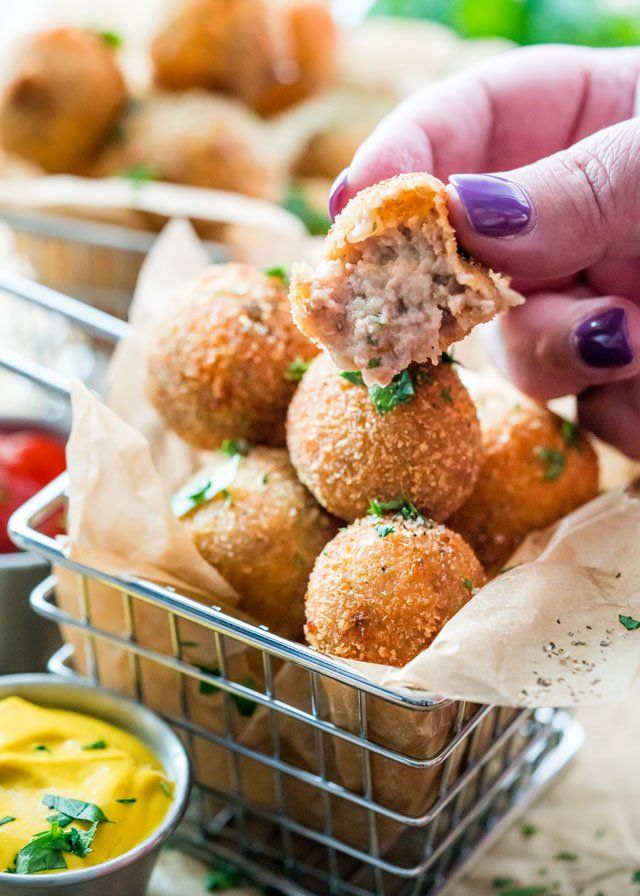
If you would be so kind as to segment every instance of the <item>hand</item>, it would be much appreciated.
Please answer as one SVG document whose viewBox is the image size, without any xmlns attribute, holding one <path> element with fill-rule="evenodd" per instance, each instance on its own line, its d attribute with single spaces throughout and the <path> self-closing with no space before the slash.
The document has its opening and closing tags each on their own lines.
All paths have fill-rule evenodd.
<svg viewBox="0 0 640 896">
<path fill-rule="evenodd" d="M 634 458 L 640 458 L 640 123 L 638 101 L 640 49 L 597 50 L 552 45 L 512 51 L 418 93 L 399 105 L 359 148 L 350 167 L 335 181 L 329 208 L 334 216 L 360 188 L 405 171 L 429 171 L 449 183 L 451 218 L 461 245 L 485 264 L 513 276 L 513 285 L 527 295 L 527 303 L 495 321 L 489 339 L 493 361 L 522 390 L 542 401 L 567 394 L 577 394 L 580 421 L 590 430 Z"/>
</svg>

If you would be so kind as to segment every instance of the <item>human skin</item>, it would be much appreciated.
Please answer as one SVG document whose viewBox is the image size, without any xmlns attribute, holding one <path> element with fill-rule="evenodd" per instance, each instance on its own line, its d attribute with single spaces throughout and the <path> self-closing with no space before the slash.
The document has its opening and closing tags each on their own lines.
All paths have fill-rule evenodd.
<svg viewBox="0 0 640 896">
<path fill-rule="evenodd" d="M 577 393 L 580 423 L 633 458 L 640 458 L 640 125 L 638 96 L 640 49 L 593 49 L 551 46 L 513 50 L 421 91 L 401 103 L 358 149 L 349 168 L 335 181 L 329 208 L 334 217 L 361 188 L 404 171 L 427 171 L 448 182 L 450 215 L 461 246 L 484 263 L 513 277 L 513 286 L 527 296 L 527 302 L 496 321 L 487 332 L 492 361 L 520 388 L 540 401 Z"/>
</svg>

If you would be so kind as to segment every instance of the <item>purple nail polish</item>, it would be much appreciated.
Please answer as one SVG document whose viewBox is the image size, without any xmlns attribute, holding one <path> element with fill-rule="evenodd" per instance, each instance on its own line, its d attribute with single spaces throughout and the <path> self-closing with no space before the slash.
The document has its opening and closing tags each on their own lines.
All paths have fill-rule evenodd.
<svg viewBox="0 0 640 896">
<path fill-rule="evenodd" d="M 498 176 L 486 174 L 453 174 L 449 179 L 456 191 L 464 207 L 472 227 L 480 234 L 496 237 L 510 236 L 520 233 L 528 226 L 532 216 L 532 208 L 526 195 L 519 185 L 514 182 Z"/>
<path fill-rule="evenodd" d="M 348 193 L 348 169 L 344 169 L 335 179 L 330 192 L 328 202 L 329 215 L 333 222 L 336 217 L 342 210 L 345 206 L 349 198 Z"/>
<path fill-rule="evenodd" d="M 592 366 L 601 368 L 622 366 L 630 363 L 634 358 L 633 352 L 629 339 L 626 314 L 623 308 L 616 307 L 590 317 L 580 323 L 575 330 L 574 338 L 577 351 L 584 362 Z"/>
</svg>

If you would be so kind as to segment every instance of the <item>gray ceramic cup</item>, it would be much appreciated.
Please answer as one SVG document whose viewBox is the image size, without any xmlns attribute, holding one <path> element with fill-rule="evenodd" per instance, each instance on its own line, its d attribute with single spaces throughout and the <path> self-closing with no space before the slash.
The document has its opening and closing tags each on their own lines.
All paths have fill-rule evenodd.
<svg viewBox="0 0 640 896">
<path fill-rule="evenodd" d="M 0 699 L 15 694 L 39 704 L 84 713 L 106 721 L 138 737 L 157 755 L 173 785 L 173 798 L 167 814 L 157 829 L 131 850 L 107 862 L 84 869 L 48 874 L 19 875 L 0 873 L 0 896 L 141 896 L 145 893 L 160 848 L 177 826 L 187 806 L 190 788 L 190 765 L 185 749 L 170 727 L 156 715 L 141 705 L 97 687 L 85 685 L 48 675 L 27 674 L 0 677 Z"/>
</svg>

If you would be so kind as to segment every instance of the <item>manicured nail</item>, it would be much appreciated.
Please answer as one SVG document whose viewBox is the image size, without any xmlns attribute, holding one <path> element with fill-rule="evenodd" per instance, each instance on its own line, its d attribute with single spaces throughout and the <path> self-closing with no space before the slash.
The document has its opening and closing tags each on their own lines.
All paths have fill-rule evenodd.
<svg viewBox="0 0 640 896">
<path fill-rule="evenodd" d="M 453 174 L 449 179 L 456 191 L 464 207 L 472 227 L 480 234 L 497 237 L 514 235 L 523 231 L 529 223 L 532 215 L 532 208 L 524 191 L 515 183 L 504 178 L 486 174 Z"/>
<path fill-rule="evenodd" d="M 348 169 L 344 169 L 336 178 L 331 188 L 328 201 L 329 214 L 332 221 L 334 221 L 336 217 L 343 209 L 348 201 Z"/>
<path fill-rule="evenodd" d="M 578 352 L 584 362 L 592 366 L 601 368 L 622 366 L 630 363 L 633 359 L 633 352 L 629 339 L 626 314 L 624 308 L 612 308 L 599 314 L 590 317 L 580 323 L 576 328 L 574 338 Z"/>
</svg>

